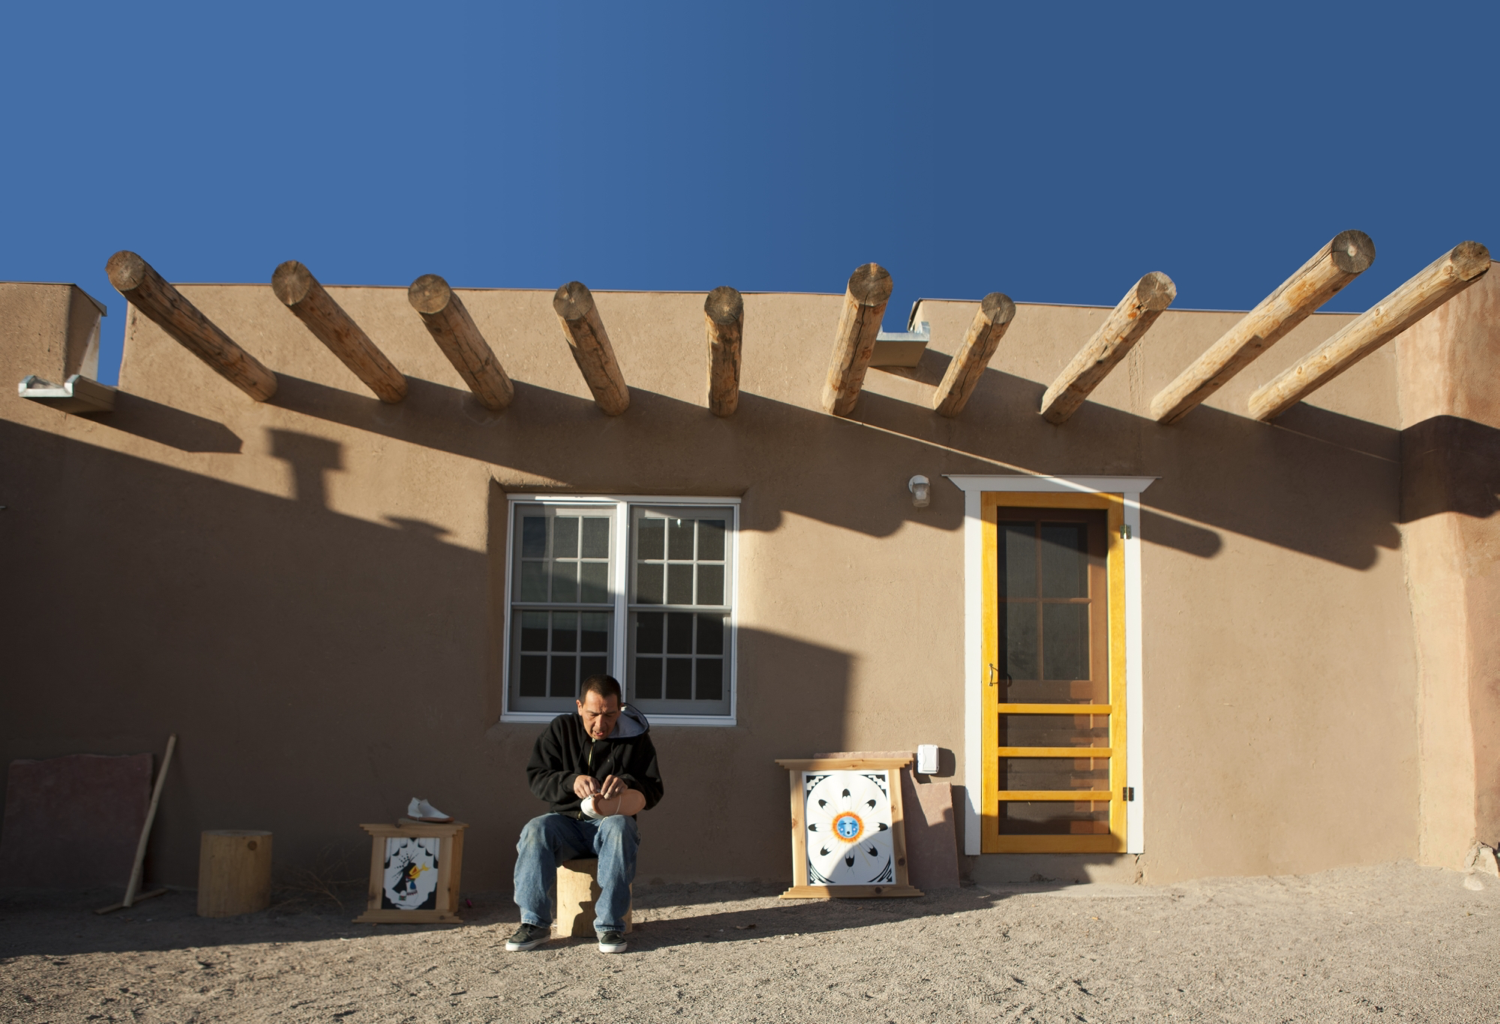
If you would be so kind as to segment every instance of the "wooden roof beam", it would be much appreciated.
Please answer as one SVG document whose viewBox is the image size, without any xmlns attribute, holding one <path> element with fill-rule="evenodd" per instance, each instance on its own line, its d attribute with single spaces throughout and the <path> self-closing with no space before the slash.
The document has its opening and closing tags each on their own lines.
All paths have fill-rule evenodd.
<svg viewBox="0 0 1500 1024">
<path fill-rule="evenodd" d="M 1491 257 L 1486 246 L 1468 240 L 1455 247 L 1347 325 L 1309 355 L 1252 394 L 1249 403 L 1250 416 L 1265 422 L 1278 416 L 1478 280 L 1491 267 Z"/>
<path fill-rule="evenodd" d="M 1039 413 L 1052 424 L 1061 424 L 1067 420 L 1140 339 L 1175 298 L 1176 286 L 1165 273 L 1151 272 L 1141 278 L 1120 301 L 1097 331 L 1069 363 L 1043 396 Z"/>
<path fill-rule="evenodd" d="M 503 411 L 514 398 L 514 386 L 493 351 L 480 332 L 461 300 L 442 277 L 429 273 L 418 278 L 409 286 L 408 299 L 435 341 L 481 404 L 492 411 Z"/>
<path fill-rule="evenodd" d="M 1351 229 L 1338 234 L 1216 342 L 1153 399 L 1150 410 L 1152 418 L 1161 423 L 1176 423 L 1328 300 L 1373 263 L 1376 249 L 1367 234 Z"/>
<path fill-rule="evenodd" d="M 256 401 L 266 402 L 276 394 L 277 382 L 275 374 L 239 346 L 156 272 L 143 258 L 131 251 L 121 250 L 108 259 L 106 270 L 113 286 L 133 305 L 162 328 L 167 334 Z"/>
<path fill-rule="evenodd" d="M 881 326 L 883 315 L 892 290 L 892 281 L 888 272 L 878 264 L 868 263 L 857 268 L 849 278 L 830 363 L 822 394 L 823 411 L 845 417 L 855 408 Z"/>
<path fill-rule="evenodd" d="M 709 357 L 708 403 L 711 412 L 718 417 L 729 417 L 736 411 L 738 402 L 744 310 L 743 298 L 737 290 L 728 286 L 720 286 L 707 295 L 704 306 Z"/>
<path fill-rule="evenodd" d="M 383 402 L 390 404 L 399 403 L 407 394 L 406 379 L 351 318 L 324 289 L 306 266 L 294 259 L 279 264 L 272 276 L 273 291 L 289 310 Z"/>
<path fill-rule="evenodd" d="M 614 354 L 610 341 L 589 289 L 580 282 L 574 281 L 560 287 L 554 295 L 553 305 L 575 361 L 600 410 L 611 416 L 620 415 L 628 409 L 630 402 L 629 390 Z"/>
<path fill-rule="evenodd" d="M 932 407 L 940 415 L 952 418 L 961 413 L 1015 315 L 1015 304 L 1007 295 L 995 292 L 985 296 L 969 327 L 958 352 L 950 362 L 945 374 L 933 397 Z"/>
</svg>

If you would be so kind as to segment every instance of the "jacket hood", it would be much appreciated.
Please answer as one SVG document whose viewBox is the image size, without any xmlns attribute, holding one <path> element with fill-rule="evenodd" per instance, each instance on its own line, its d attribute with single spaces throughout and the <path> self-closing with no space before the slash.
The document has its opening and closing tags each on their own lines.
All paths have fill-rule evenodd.
<svg viewBox="0 0 1500 1024">
<path fill-rule="evenodd" d="M 620 716 L 613 731 L 610 735 L 609 739 L 621 739 L 635 737 L 649 732 L 649 723 L 645 715 L 635 707 L 627 704 L 622 707 Z"/>
</svg>

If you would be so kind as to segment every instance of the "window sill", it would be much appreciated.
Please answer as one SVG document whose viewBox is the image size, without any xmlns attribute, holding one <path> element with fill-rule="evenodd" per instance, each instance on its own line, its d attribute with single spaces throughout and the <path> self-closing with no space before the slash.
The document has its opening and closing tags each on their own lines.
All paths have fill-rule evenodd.
<svg viewBox="0 0 1500 1024">
<path fill-rule="evenodd" d="M 697 716 L 669 715 L 653 716 L 647 715 L 648 719 L 653 729 L 659 726 L 714 727 L 733 727 L 737 725 L 735 716 Z M 502 724 L 547 724 L 564 712 L 504 712 L 499 720 Z"/>
</svg>

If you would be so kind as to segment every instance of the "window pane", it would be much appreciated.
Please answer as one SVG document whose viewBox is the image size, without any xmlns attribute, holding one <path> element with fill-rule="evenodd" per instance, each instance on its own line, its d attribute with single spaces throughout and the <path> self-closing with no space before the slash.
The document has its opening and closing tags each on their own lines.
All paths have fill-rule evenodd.
<svg viewBox="0 0 1500 1024">
<path fill-rule="evenodd" d="M 692 654 L 693 614 L 675 612 L 667 614 L 667 652 L 673 654 Z"/>
<path fill-rule="evenodd" d="M 689 605 L 693 604 L 693 566 L 689 564 L 668 564 L 668 587 L 667 604 Z"/>
<path fill-rule="evenodd" d="M 1044 678 L 1052 680 L 1080 680 L 1089 678 L 1088 604 L 1043 604 L 1043 625 Z"/>
<path fill-rule="evenodd" d="M 524 651 L 547 651 L 548 614 L 544 612 L 523 612 L 520 617 L 521 626 L 520 635 L 520 649 Z"/>
<path fill-rule="evenodd" d="M 580 603 L 605 603 L 609 601 L 608 582 L 608 562 L 581 562 L 579 566 L 580 575 L 579 598 Z"/>
<path fill-rule="evenodd" d="M 524 516 L 522 522 L 522 533 L 521 556 L 525 558 L 542 558 L 546 556 L 546 542 L 547 530 L 545 518 L 540 516 Z"/>
<path fill-rule="evenodd" d="M 527 697 L 544 697 L 546 693 L 547 671 L 547 658 L 543 656 L 535 656 L 523 655 L 520 659 L 519 695 Z"/>
<path fill-rule="evenodd" d="M 610 521 L 607 517 L 591 516 L 582 519 L 582 558 L 607 558 L 609 554 L 609 533 Z"/>
<path fill-rule="evenodd" d="M 701 605 L 718 606 L 724 604 L 724 566 L 718 565 L 700 564 L 697 568 L 698 579 L 697 604 Z"/>
<path fill-rule="evenodd" d="M 522 561 L 518 600 L 525 602 L 545 602 L 547 598 L 547 581 L 545 573 L 546 563 L 542 561 Z"/>
<path fill-rule="evenodd" d="M 603 652 L 608 650 L 609 631 L 611 618 L 610 614 L 601 612 L 591 612 L 580 615 L 580 651 Z"/>
<path fill-rule="evenodd" d="M 724 651 L 724 617 L 717 615 L 697 615 L 697 654 L 722 655 Z"/>
<path fill-rule="evenodd" d="M 696 659 L 697 684 L 695 697 L 699 700 L 721 700 L 723 695 L 722 676 L 722 661 L 718 659 Z"/>
<path fill-rule="evenodd" d="M 559 656 L 555 655 L 550 658 L 551 668 L 550 697 L 576 697 L 577 687 L 576 671 L 577 667 L 576 657 L 569 655 Z"/>
<path fill-rule="evenodd" d="M 657 612 L 639 612 L 637 616 L 636 648 L 639 653 L 658 654 L 663 652 L 663 638 L 664 614 Z"/>
<path fill-rule="evenodd" d="M 668 658 L 666 664 L 665 699 L 692 699 L 692 674 L 693 660 L 689 658 Z"/>
<path fill-rule="evenodd" d="M 607 659 L 599 656 L 585 656 L 580 658 L 580 681 L 585 680 L 591 676 L 607 674 Z"/>
<path fill-rule="evenodd" d="M 695 521 L 690 519 L 672 519 L 667 521 L 668 539 L 668 558 L 673 559 L 691 560 L 694 556 L 694 529 Z"/>
<path fill-rule="evenodd" d="M 578 516 L 566 516 L 558 515 L 553 522 L 553 547 L 552 558 L 574 558 L 578 557 L 579 520 Z"/>
<path fill-rule="evenodd" d="M 1037 596 L 1035 522 L 1000 522 L 998 550 L 1000 561 L 998 578 L 1001 598 L 1027 598 Z"/>
<path fill-rule="evenodd" d="M 1107 758 L 1039 758 L 1012 757 L 999 759 L 999 790 L 1106 790 L 1110 788 Z"/>
<path fill-rule="evenodd" d="M 664 566 L 660 564 L 640 564 L 637 569 L 637 587 L 636 602 L 643 604 L 661 604 L 663 595 L 663 572 Z"/>
<path fill-rule="evenodd" d="M 665 557 L 664 537 L 665 533 L 665 520 L 657 518 L 643 518 L 637 523 L 638 535 L 637 540 L 638 558 L 659 560 Z"/>
<path fill-rule="evenodd" d="M 575 561 L 553 562 L 551 602 L 556 603 L 575 603 L 578 599 L 577 573 L 579 564 Z"/>
<path fill-rule="evenodd" d="M 1037 635 L 1039 604 L 1025 602 L 1002 605 L 1002 635 L 1000 640 L 1005 653 L 1005 671 L 1007 679 L 1015 680 L 1038 679 L 1038 639 Z"/>
<path fill-rule="evenodd" d="M 1087 559 L 1087 526 L 1080 523 L 1043 523 L 1040 529 L 1042 596 L 1053 598 L 1088 597 Z"/>
<path fill-rule="evenodd" d="M 553 614 L 551 646 L 551 650 L 555 652 L 571 652 L 577 650 L 577 636 L 578 614 L 574 612 L 558 612 Z"/>
<path fill-rule="evenodd" d="M 999 719 L 998 745 L 1012 747 L 1107 747 L 1109 743 L 1108 733 L 1109 719 L 1108 715 L 1060 715 L 1000 714 Z"/>
<path fill-rule="evenodd" d="M 700 561 L 725 560 L 725 538 L 726 520 L 698 520 L 698 551 L 697 556 Z"/>
<path fill-rule="evenodd" d="M 633 699 L 660 699 L 662 695 L 662 659 L 658 657 L 638 657 L 635 661 L 635 681 Z"/>
</svg>

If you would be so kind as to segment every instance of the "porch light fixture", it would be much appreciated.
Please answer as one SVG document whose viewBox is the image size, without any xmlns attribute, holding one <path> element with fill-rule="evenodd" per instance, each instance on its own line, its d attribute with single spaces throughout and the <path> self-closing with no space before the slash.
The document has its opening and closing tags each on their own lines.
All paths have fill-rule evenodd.
<svg viewBox="0 0 1500 1024">
<path fill-rule="evenodd" d="M 922 475 L 915 475 L 909 480 L 908 487 L 913 496 L 913 505 L 918 508 L 927 507 L 930 503 L 930 482 L 928 478 Z"/>
</svg>

